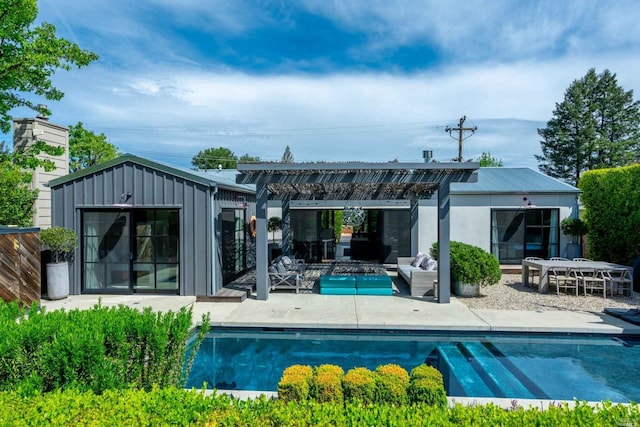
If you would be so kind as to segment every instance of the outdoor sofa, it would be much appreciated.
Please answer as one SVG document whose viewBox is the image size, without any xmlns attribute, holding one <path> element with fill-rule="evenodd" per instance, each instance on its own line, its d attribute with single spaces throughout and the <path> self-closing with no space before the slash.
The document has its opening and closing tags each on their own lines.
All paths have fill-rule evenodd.
<svg viewBox="0 0 640 427">
<path fill-rule="evenodd" d="M 433 295 L 434 287 L 434 282 L 437 281 L 438 273 L 437 269 L 428 270 L 427 262 L 421 262 L 416 266 L 412 265 L 417 257 L 398 257 L 397 262 L 397 270 L 398 276 L 403 278 L 408 283 L 410 287 L 411 296 L 418 297 L 422 297 L 428 295 Z"/>
</svg>

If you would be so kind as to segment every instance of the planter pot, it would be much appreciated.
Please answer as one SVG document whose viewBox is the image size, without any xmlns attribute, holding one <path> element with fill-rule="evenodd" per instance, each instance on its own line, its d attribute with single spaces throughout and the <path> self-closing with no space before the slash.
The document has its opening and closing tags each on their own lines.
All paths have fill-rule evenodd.
<svg viewBox="0 0 640 427">
<path fill-rule="evenodd" d="M 69 270 L 68 263 L 49 263 L 46 265 L 47 275 L 47 291 L 48 299 L 53 300 L 63 299 L 69 296 Z"/>
<path fill-rule="evenodd" d="M 455 287 L 455 292 L 456 296 L 463 297 L 478 297 L 480 294 L 480 284 L 472 284 L 460 283 L 456 281 L 454 285 Z"/>
</svg>

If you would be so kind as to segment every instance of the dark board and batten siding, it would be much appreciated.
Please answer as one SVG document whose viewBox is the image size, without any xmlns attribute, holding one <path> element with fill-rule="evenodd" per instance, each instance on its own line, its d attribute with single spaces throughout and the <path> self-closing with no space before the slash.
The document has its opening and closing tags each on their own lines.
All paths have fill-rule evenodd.
<svg viewBox="0 0 640 427">
<path fill-rule="evenodd" d="M 174 208 L 180 210 L 180 249 L 181 253 L 180 274 L 180 295 L 211 295 L 212 259 L 208 236 L 211 236 L 211 187 L 132 162 L 125 162 L 61 184 L 53 187 L 52 218 L 54 225 L 72 228 L 81 236 L 81 209 L 121 209 L 113 204 L 119 203 L 121 194 L 131 192 L 131 198 L 128 203 L 133 208 Z M 78 248 L 71 278 L 71 294 L 81 294 L 81 254 Z"/>
</svg>

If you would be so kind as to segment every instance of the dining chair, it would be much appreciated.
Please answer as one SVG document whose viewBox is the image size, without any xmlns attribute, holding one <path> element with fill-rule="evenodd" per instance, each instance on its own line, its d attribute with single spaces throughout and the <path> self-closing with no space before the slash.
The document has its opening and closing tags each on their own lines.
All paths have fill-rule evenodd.
<svg viewBox="0 0 640 427">
<path fill-rule="evenodd" d="M 556 267 L 551 267 L 548 272 L 549 278 L 549 283 L 555 285 L 557 295 L 559 295 L 561 288 L 565 290 L 565 294 L 567 290 L 574 290 L 577 297 L 578 293 L 579 283 L 579 278 L 575 273 L 573 269 L 564 267 L 560 268 Z"/>
<path fill-rule="evenodd" d="M 551 257 L 550 260 L 553 261 L 571 261 L 567 258 L 563 257 L 556 256 L 558 257 Z"/>
<path fill-rule="evenodd" d="M 582 262 L 588 262 L 592 261 L 591 259 L 579 257 L 577 257 L 572 259 L 573 261 Z"/>
<path fill-rule="evenodd" d="M 606 300 L 607 286 L 607 281 L 604 275 L 603 270 L 595 269 L 576 269 L 576 274 L 581 282 L 585 296 L 587 295 L 587 291 L 593 292 L 594 291 L 602 291 L 603 296 Z"/>
<path fill-rule="evenodd" d="M 534 287 L 540 286 L 539 285 L 539 279 L 537 284 L 533 279 L 537 276 L 539 278 L 540 274 L 540 270 L 529 267 L 528 272 L 528 282 L 529 286 Z M 528 257 L 527 257 L 523 260 L 532 261 L 536 261 L 543 260 L 543 258 L 532 256 Z"/>
<path fill-rule="evenodd" d="M 603 277 L 605 281 L 610 285 L 612 297 L 613 296 L 614 287 L 617 295 L 621 290 L 623 294 L 630 294 L 632 287 L 632 278 L 630 273 L 627 268 L 615 268 L 611 269 L 603 270 Z"/>
</svg>

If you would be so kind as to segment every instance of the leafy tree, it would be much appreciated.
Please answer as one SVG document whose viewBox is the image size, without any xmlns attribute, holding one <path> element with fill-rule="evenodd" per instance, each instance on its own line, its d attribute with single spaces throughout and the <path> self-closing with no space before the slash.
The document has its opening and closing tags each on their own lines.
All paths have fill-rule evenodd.
<svg viewBox="0 0 640 427">
<path fill-rule="evenodd" d="M 503 162 L 502 160 L 492 156 L 490 152 L 483 152 L 480 158 L 479 159 L 479 163 L 480 167 L 501 167 L 503 166 Z"/>
<path fill-rule="evenodd" d="M 294 158 L 292 154 L 289 146 L 287 145 L 283 154 L 281 161 L 283 163 L 292 163 L 294 160 Z"/>
<path fill-rule="evenodd" d="M 70 172 L 74 172 L 103 162 L 115 158 L 120 154 L 117 148 L 113 144 L 109 143 L 106 136 L 102 133 L 98 135 L 84 128 L 82 122 L 78 122 L 75 126 L 70 124 L 69 129 L 69 160 Z"/>
<path fill-rule="evenodd" d="M 0 224 L 7 225 L 32 226 L 34 204 L 39 192 L 31 189 L 32 175 L 31 171 L 38 167 L 42 167 L 47 171 L 52 171 L 56 167 L 53 161 L 39 158 L 38 154 L 44 152 L 52 156 L 58 156 L 64 154 L 64 148 L 51 146 L 42 141 L 38 141 L 24 151 L 9 152 L 4 146 L 4 142 L 0 147 Z"/>
<path fill-rule="evenodd" d="M 192 165 L 199 169 L 217 169 L 219 164 L 225 169 L 235 169 L 237 166 L 237 157 L 230 149 L 223 147 L 217 148 L 209 148 L 201 151 L 192 158 Z"/>
<path fill-rule="evenodd" d="M 3 0 L 0 4 L 0 128 L 4 133 L 11 131 L 12 117 L 8 114 L 13 108 L 25 106 L 46 114 L 49 110 L 24 97 L 31 93 L 49 100 L 60 100 L 64 94 L 52 84 L 51 77 L 57 69 L 70 70 L 73 66 L 80 67 L 85 66 L 98 58 L 96 54 L 83 50 L 77 45 L 65 39 L 56 37 L 54 25 L 46 23 L 34 26 L 38 11 L 36 0 Z"/>
<path fill-rule="evenodd" d="M 546 127 L 538 130 L 539 135 L 543 138 L 541 142 L 542 155 L 535 156 L 539 163 L 539 168 L 542 172 L 577 186 L 582 173 L 588 170 L 621 166 L 633 163 L 640 154 L 640 101 L 633 101 L 633 90 L 626 91 L 617 84 L 616 75 L 607 70 L 598 75 L 594 69 L 590 69 L 584 77 L 573 82 L 565 92 L 564 100 L 556 105 L 552 119 L 548 121 Z"/>
<path fill-rule="evenodd" d="M 250 156 L 249 154 L 245 154 L 241 156 L 238 161 L 242 163 L 260 162 L 260 157 L 256 156 Z"/>
</svg>

